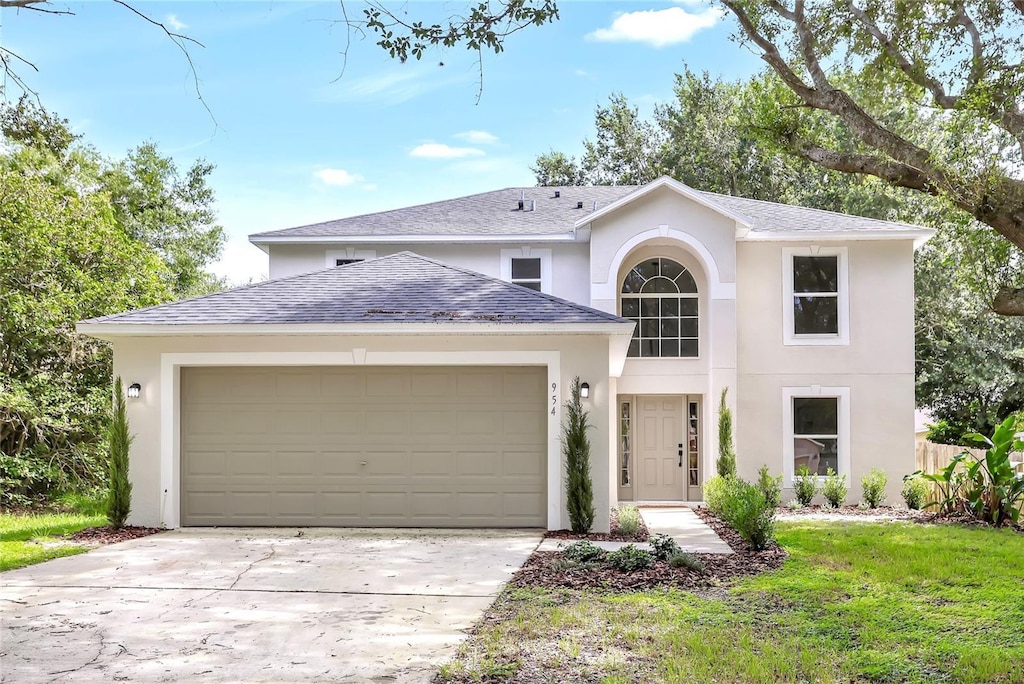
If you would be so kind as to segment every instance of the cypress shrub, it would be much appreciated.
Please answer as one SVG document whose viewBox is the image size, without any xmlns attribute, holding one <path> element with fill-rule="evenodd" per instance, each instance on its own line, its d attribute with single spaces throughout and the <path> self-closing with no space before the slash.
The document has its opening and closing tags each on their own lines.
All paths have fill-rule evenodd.
<svg viewBox="0 0 1024 684">
<path fill-rule="evenodd" d="M 132 486 L 128 476 L 129 466 L 129 449 L 133 438 L 129 431 L 125 400 L 121 378 L 117 377 L 115 383 L 115 389 L 113 417 L 108 432 L 109 454 L 109 476 L 107 506 L 107 520 L 114 529 L 122 529 L 130 512 Z"/>
<path fill-rule="evenodd" d="M 722 477 L 734 476 L 736 472 L 736 457 L 733 442 L 733 427 L 732 414 L 726 403 L 728 388 L 724 388 L 721 394 L 718 419 L 719 457 L 716 463 L 717 473 Z"/>
<path fill-rule="evenodd" d="M 577 376 L 572 383 L 570 400 L 566 404 L 566 413 L 563 424 L 562 445 L 567 470 L 566 479 L 567 503 L 572 532 L 581 533 L 589 532 L 594 522 L 595 514 L 593 499 L 593 488 L 590 472 L 590 444 L 587 432 L 590 427 L 588 420 L 589 416 L 581 402 L 581 380 Z"/>
</svg>

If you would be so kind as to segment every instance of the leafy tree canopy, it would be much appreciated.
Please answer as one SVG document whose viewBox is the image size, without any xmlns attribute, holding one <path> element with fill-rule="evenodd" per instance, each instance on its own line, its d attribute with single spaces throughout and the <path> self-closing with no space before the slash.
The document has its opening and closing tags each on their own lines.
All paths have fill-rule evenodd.
<svg viewBox="0 0 1024 684">
<path fill-rule="evenodd" d="M 0 307 L 0 503 L 15 503 L 70 487 L 98 485 L 105 476 L 103 438 L 109 417 L 111 364 L 109 345 L 75 333 L 75 321 L 155 304 L 208 288 L 215 281 L 202 270 L 217 253 L 223 237 L 220 228 L 212 225 L 212 193 L 205 183 L 211 167 L 199 162 L 182 178 L 172 162 L 147 143 L 132 151 L 125 160 L 110 161 L 79 141 L 63 120 L 26 101 L 0 108 Z"/>
</svg>

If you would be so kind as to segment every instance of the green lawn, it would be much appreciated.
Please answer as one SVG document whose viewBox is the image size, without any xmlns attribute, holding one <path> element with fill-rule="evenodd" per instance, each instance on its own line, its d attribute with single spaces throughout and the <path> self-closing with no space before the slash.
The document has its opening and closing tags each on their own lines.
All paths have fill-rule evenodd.
<svg viewBox="0 0 1024 684">
<path fill-rule="evenodd" d="M 698 594 L 670 590 L 625 594 L 515 590 L 506 592 L 495 606 L 496 621 L 487 621 L 441 671 L 442 681 L 753 682 L 1024 682 L 1024 536 L 1012 531 L 912 524 L 788 522 L 779 524 L 779 539 L 792 556 L 781 570 L 742 580 L 730 587 Z"/>
<path fill-rule="evenodd" d="M 86 528 L 105 525 L 106 519 L 99 502 L 77 496 L 71 503 L 72 510 L 68 512 L 18 513 L 0 512 L 0 571 L 23 567 L 58 557 L 81 553 L 89 549 L 83 546 L 67 544 L 53 544 L 61 537 Z"/>
</svg>

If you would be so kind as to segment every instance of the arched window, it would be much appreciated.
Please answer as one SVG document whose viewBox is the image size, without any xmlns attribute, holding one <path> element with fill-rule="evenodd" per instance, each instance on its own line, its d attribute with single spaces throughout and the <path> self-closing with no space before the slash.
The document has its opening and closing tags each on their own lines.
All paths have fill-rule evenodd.
<svg viewBox="0 0 1024 684">
<path fill-rule="evenodd" d="M 621 291 L 621 315 L 638 323 L 627 353 L 629 357 L 697 357 L 699 353 L 699 306 L 696 282 L 690 272 L 680 264 L 667 258 L 655 258 L 642 261 L 626 274 Z"/>
</svg>

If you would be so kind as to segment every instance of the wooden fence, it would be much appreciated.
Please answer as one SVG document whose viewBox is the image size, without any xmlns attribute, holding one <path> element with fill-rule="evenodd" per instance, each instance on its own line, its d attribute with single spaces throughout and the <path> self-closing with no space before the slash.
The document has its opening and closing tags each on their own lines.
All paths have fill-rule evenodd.
<svg viewBox="0 0 1024 684">
<path fill-rule="evenodd" d="M 916 451 L 916 469 L 928 474 L 934 474 L 940 472 L 950 463 L 952 459 L 963 451 L 967 451 L 977 457 L 983 457 L 985 451 L 982 449 L 970 448 L 924 441 L 917 444 Z M 1024 454 L 1017 453 L 1011 456 L 1011 460 L 1017 462 L 1017 472 L 1024 473 Z M 929 483 L 929 496 L 928 501 L 935 501 L 938 496 L 939 490 L 938 483 Z"/>
</svg>

